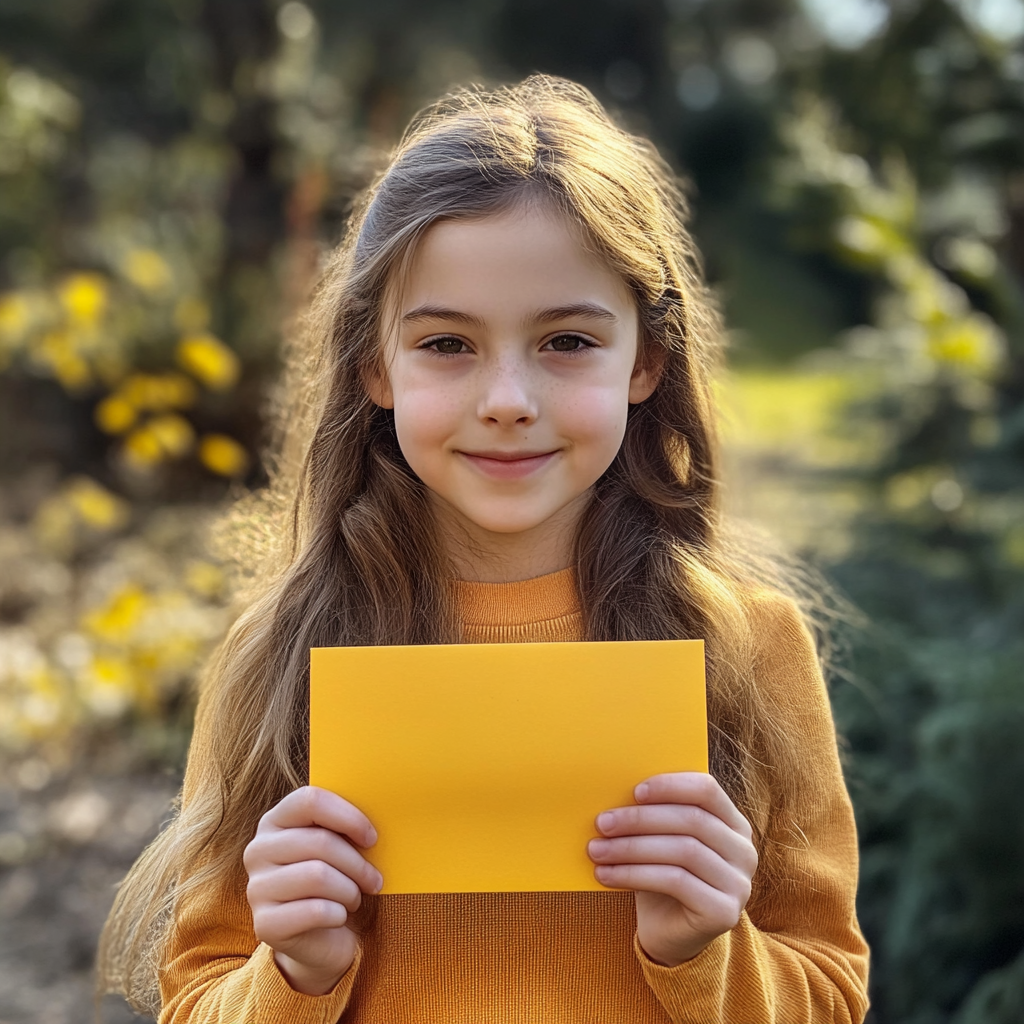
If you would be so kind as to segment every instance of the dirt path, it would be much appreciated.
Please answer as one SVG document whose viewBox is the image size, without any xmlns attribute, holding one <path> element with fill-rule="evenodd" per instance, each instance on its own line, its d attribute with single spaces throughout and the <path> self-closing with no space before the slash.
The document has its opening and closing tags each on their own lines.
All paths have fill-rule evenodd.
<svg viewBox="0 0 1024 1024">
<path fill-rule="evenodd" d="M 49 779 L 45 764 L 25 761 L 0 786 L 0 1024 L 93 1024 L 93 965 L 98 935 L 113 899 L 114 888 L 165 817 L 180 782 L 170 771 L 96 778 L 83 770 L 63 778 Z M 102 1024 L 143 1023 L 122 999 L 108 995 L 103 1004 Z"/>
</svg>

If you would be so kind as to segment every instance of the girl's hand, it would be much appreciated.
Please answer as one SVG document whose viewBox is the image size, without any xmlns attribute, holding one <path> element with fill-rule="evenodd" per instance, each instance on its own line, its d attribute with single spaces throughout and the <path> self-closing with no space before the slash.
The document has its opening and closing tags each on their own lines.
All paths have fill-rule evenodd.
<svg viewBox="0 0 1024 1024">
<path fill-rule="evenodd" d="M 698 955 L 713 939 L 735 927 L 751 893 L 751 882 L 758 860 L 750 826 L 714 778 L 705 773 L 687 772 L 656 775 L 637 786 L 634 795 L 637 805 L 617 808 L 598 816 L 597 827 L 608 838 L 591 840 L 587 852 L 596 863 L 595 876 L 605 886 L 635 890 L 638 941 L 650 958 L 665 966 L 675 966 Z"/>
<path fill-rule="evenodd" d="M 329 992 L 351 966 L 358 946 L 356 934 L 345 925 L 349 914 L 359 908 L 363 893 L 377 893 L 384 883 L 380 874 L 356 849 L 353 843 L 367 849 L 377 841 L 376 831 L 363 813 L 338 795 L 319 787 L 305 786 L 287 795 L 261 818 L 255 837 L 244 850 L 243 862 L 249 876 L 247 891 L 256 936 L 275 950 L 275 962 L 290 985 L 298 991 L 315 996 Z"/>
</svg>

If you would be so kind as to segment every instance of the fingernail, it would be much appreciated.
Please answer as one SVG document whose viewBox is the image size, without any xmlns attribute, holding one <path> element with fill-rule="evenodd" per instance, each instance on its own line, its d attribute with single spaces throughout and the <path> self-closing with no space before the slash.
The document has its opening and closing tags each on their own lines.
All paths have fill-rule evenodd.
<svg viewBox="0 0 1024 1024">
<path fill-rule="evenodd" d="M 383 878 L 379 871 L 377 873 L 377 881 L 375 885 L 374 892 L 375 894 L 380 892 L 382 890 L 384 882 L 383 883 Z"/>
<path fill-rule="evenodd" d="M 598 829 L 603 832 L 607 832 L 614 826 L 614 815 L 610 812 L 604 812 L 598 816 L 597 821 Z"/>
<path fill-rule="evenodd" d="M 601 855 L 608 847 L 608 841 L 599 839 L 594 839 L 589 841 L 589 848 L 591 853 L 596 856 Z"/>
<path fill-rule="evenodd" d="M 378 833 L 372 826 L 369 831 L 369 841 L 371 845 L 375 844 L 378 839 Z"/>
<path fill-rule="evenodd" d="M 647 798 L 649 791 L 648 783 L 644 782 L 638 785 L 635 790 L 635 799 L 638 801 L 642 801 Z"/>
</svg>

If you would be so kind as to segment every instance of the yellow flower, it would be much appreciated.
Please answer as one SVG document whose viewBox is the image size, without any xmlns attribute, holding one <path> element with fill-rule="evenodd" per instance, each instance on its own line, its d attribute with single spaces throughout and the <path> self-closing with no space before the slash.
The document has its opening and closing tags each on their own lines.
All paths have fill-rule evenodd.
<svg viewBox="0 0 1024 1024">
<path fill-rule="evenodd" d="M 106 280 L 98 274 L 85 272 L 69 275 L 58 289 L 58 297 L 71 322 L 81 326 L 93 326 L 97 324 L 106 309 L 108 298 L 108 290 Z"/>
<path fill-rule="evenodd" d="M 193 446 L 195 439 L 194 431 L 190 423 L 181 416 L 173 413 L 169 413 L 152 418 L 148 424 L 149 430 L 155 435 L 164 451 L 169 457 L 176 457 L 186 454 Z"/>
<path fill-rule="evenodd" d="M 227 477 L 242 476 L 248 467 L 249 459 L 248 454 L 244 447 L 228 436 L 219 434 L 207 434 L 200 440 L 198 454 L 203 465 L 212 472 Z"/>
<path fill-rule="evenodd" d="M 94 412 L 94 419 L 98 427 L 106 433 L 113 434 L 119 434 L 129 429 L 135 422 L 137 416 L 135 407 L 118 394 L 113 394 L 101 401 L 97 406 Z"/>
<path fill-rule="evenodd" d="M 930 267 L 922 267 L 919 273 L 909 273 L 902 284 L 904 289 L 907 309 L 911 316 L 920 323 L 928 325 L 942 324 L 961 310 L 965 304 L 962 292 Z"/>
<path fill-rule="evenodd" d="M 868 265 L 876 265 L 893 256 L 908 251 L 908 244 L 903 235 L 884 219 L 860 215 L 844 217 L 836 226 L 835 237 L 840 249 L 844 255 L 856 262 Z"/>
<path fill-rule="evenodd" d="M 89 477 L 78 476 L 70 479 L 65 486 L 42 502 L 34 515 L 32 527 L 41 545 L 54 552 L 67 556 L 73 552 L 78 542 L 90 533 L 109 533 L 126 525 L 130 517 L 130 508 L 126 502 Z"/>
<path fill-rule="evenodd" d="M 122 384 L 118 390 L 119 396 L 135 409 L 162 412 L 177 408 L 183 408 L 192 405 L 196 398 L 196 386 L 190 379 L 179 373 L 154 374 L 132 373 Z"/>
<path fill-rule="evenodd" d="M 148 470 L 163 460 L 164 454 L 159 438 L 151 431 L 146 424 L 132 431 L 125 440 L 123 452 L 126 460 L 132 467 L 141 470 Z"/>
<path fill-rule="evenodd" d="M 136 681 L 131 666 L 122 658 L 110 656 L 99 656 L 94 659 L 86 672 L 80 674 L 77 680 L 80 696 L 94 713 L 106 717 L 115 717 L 124 712 L 132 701 Z"/>
<path fill-rule="evenodd" d="M 131 432 L 125 440 L 124 453 L 126 460 L 137 469 L 147 470 L 168 458 L 178 457 L 188 452 L 194 444 L 195 436 L 192 426 L 180 415 L 169 413 L 151 419 Z"/>
<path fill-rule="evenodd" d="M 184 336 L 180 341 L 177 348 L 177 360 L 181 366 L 196 377 L 211 390 L 226 390 L 233 386 L 237 380 L 240 369 L 240 363 L 235 353 L 214 336 L 208 333 L 198 333 Z"/>
<path fill-rule="evenodd" d="M 83 624 L 86 630 L 99 639 L 120 643 L 126 643 L 146 612 L 148 603 L 147 595 L 135 584 L 128 584 L 115 594 L 104 607 L 95 610 L 84 617 Z"/>
<path fill-rule="evenodd" d="M 95 529 L 106 531 L 120 528 L 126 524 L 130 515 L 128 503 L 112 493 L 94 480 L 83 476 L 72 480 L 65 491 L 69 502 L 82 521 Z"/>
<path fill-rule="evenodd" d="M 49 332 L 43 336 L 33 350 L 33 356 L 51 371 L 63 387 L 69 391 L 79 391 L 92 383 L 92 375 L 89 365 L 75 346 L 73 338 L 67 331 L 60 330 Z"/>
<path fill-rule="evenodd" d="M 173 277 L 171 269 L 165 259 L 156 250 L 145 248 L 130 250 L 122 264 L 122 270 L 129 281 L 141 290 L 150 293 L 156 293 L 166 290 L 172 282 Z"/>
<path fill-rule="evenodd" d="M 942 323 L 930 331 L 928 341 L 929 353 L 939 362 L 950 364 L 978 373 L 984 373 L 994 369 L 1000 360 L 1001 350 L 999 338 L 992 325 L 985 319 L 975 314 Z"/>
<path fill-rule="evenodd" d="M 31 322 L 31 307 L 27 298 L 16 292 L 11 292 L 0 296 L 0 342 L 11 343 L 20 340 L 28 330 Z"/>
</svg>

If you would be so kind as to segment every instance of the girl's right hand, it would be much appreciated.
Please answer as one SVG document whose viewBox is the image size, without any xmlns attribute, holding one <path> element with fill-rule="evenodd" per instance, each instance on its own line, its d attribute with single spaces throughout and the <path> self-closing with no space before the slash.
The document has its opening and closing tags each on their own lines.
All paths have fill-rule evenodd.
<svg viewBox="0 0 1024 1024">
<path fill-rule="evenodd" d="M 246 847 L 242 859 L 249 876 L 247 891 L 256 937 L 275 950 L 275 961 L 287 981 L 295 990 L 316 996 L 331 991 L 353 962 L 358 944 L 357 936 L 346 924 L 349 914 L 359 908 L 363 893 L 377 893 L 384 883 L 381 874 L 356 850 L 354 843 L 365 849 L 377 842 L 377 833 L 365 815 L 342 797 L 320 787 L 304 786 L 288 794 L 261 818 L 255 837 Z"/>
</svg>

